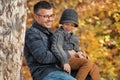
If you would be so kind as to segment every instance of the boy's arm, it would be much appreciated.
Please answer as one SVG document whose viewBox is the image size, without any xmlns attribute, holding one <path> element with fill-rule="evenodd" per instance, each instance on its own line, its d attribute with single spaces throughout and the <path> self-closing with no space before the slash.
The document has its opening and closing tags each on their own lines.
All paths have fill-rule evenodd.
<svg viewBox="0 0 120 80">
<path fill-rule="evenodd" d="M 63 49 L 64 36 L 62 32 L 58 32 L 60 33 L 54 33 L 52 37 L 52 40 L 51 49 L 53 53 L 56 57 L 61 63 L 63 65 L 66 63 L 68 63 L 68 61 L 66 53 Z"/>
<path fill-rule="evenodd" d="M 71 68 L 69 64 L 64 64 L 63 67 L 64 70 L 70 74 L 71 74 Z"/>
<path fill-rule="evenodd" d="M 79 37 L 73 34 L 71 37 L 70 42 L 71 43 L 73 44 L 73 50 L 75 50 L 77 52 L 81 50 L 79 46 Z"/>
<path fill-rule="evenodd" d="M 76 36 L 73 34 L 71 38 L 71 43 L 74 44 L 73 50 L 75 50 L 78 56 L 82 58 L 82 57 L 85 58 L 88 56 L 86 55 L 85 51 L 82 51 L 79 47 L 79 40 L 78 36 Z"/>
</svg>

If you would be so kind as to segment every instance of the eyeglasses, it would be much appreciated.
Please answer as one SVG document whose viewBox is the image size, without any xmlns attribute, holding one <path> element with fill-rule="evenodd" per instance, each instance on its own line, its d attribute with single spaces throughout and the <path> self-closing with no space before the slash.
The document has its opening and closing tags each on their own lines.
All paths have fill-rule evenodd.
<svg viewBox="0 0 120 80">
<path fill-rule="evenodd" d="M 49 19 L 49 18 L 53 18 L 55 15 L 54 14 L 50 15 L 41 15 L 37 14 L 38 16 Z"/>
</svg>

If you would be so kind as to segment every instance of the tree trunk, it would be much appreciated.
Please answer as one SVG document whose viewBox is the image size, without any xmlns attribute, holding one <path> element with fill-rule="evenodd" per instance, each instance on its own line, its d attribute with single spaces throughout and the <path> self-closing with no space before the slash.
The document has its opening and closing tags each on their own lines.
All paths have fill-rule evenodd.
<svg viewBox="0 0 120 80">
<path fill-rule="evenodd" d="M 21 75 L 22 58 L 23 52 L 24 36 L 25 32 L 26 20 L 26 0 L 0 0 L 0 80 L 22 80 Z"/>
</svg>

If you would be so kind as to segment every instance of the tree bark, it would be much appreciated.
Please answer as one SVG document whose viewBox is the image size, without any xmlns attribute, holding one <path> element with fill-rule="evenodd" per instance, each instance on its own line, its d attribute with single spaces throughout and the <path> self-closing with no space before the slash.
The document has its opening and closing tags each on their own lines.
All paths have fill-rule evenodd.
<svg viewBox="0 0 120 80">
<path fill-rule="evenodd" d="M 21 75 L 22 58 L 23 52 L 24 37 L 25 33 L 26 19 L 26 2 L 27 4 L 26 0 L 0 0 L 0 80 L 22 80 Z"/>
</svg>

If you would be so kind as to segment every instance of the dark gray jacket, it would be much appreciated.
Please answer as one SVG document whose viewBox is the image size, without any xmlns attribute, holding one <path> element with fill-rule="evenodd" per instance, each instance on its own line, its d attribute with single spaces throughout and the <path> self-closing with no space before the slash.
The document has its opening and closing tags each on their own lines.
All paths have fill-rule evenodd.
<svg viewBox="0 0 120 80">
<path fill-rule="evenodd" d="M 26 32 L 25 39 L 24 54 L 24 55 L 26 59 L 27 65 L 29 66 L 31 74 L 34 80 L 42 80 L 44 76 L 45 76 L 49 73 L 53 71 L 58 70 L 58 68 L 56 68 L 56 59 L 54 55 L 53 54 L 52 52 L 51 54 L 50 47 L 50 38 L 52 34 L 49 30 L 43 27 L 35 22 L 32 26 L 32 27 L 27 30 Z"/>
<path fill-rule="evenodd" d="M 51 49 L 54 54 L 61 63 L 62 65 L 66 63 L 68 63 L 68 58 L 70 57 L 70 53 L 69 55 L 68 50 L 72 50 L 72 49 L 76 51 L 77 53 L 79 50 L 78 41 L 78 37 L 76 36 L 72 33 L 67 33 L 61 26 L 59 29 L 58 28 L 54 34 L 53 33 L 52 40 Z"/>
</svg>

